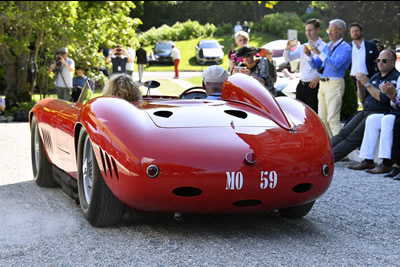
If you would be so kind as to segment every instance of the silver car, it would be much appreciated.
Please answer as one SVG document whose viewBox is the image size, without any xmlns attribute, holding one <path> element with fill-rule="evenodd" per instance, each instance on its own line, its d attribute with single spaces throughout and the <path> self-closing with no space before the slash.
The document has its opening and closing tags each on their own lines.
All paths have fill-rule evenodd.
<svg viewBox="0 0 400 267">
<path fill-rule="evenodd" d="M 217 40 L 202 40 L 195 46 L 196 52 L 196 57 L 197 61 L 199 64 L 203 64 L 211 62 L 215 62 L 217 64 L 221 64 L 223 60 L 224 55 L 224 51 L 223 50 L 224 46 L 221 46 Z"/>
</svg>

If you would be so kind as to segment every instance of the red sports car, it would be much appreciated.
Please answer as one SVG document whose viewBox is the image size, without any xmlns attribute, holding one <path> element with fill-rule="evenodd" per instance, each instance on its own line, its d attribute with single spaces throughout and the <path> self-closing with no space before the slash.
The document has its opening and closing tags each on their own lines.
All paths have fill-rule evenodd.
<svg viewBox="0 0 400 267">
<path fill-rule="evenodd" d="M 198 89 L 186 91 L 180 97 L 152 96 L 148 94 L 139 102 L 131 102 L 115 97 L 101 97 L 90 99 L 90 88 L 86 85 L 77 103 L 54 99 L 44 99 L 37 103 L 30 113 L 32 163 L 35 182 L 40 186 L 49 187 L 60 186 L 80 204 L 85 217 L 92 225 L 100 227 L 119 223 L 126 207 L 139 211 L 176 212 L 183 213 L 243 213 L 277 210 L 285 217 L 302 217 L 310 211 L 316 199 L 326 192 L 331 183 L 334 165 L 331 143 L 323 124 L 315 113 L 303 103 L 288 97 L 273 97 L 264 86 L 254 79 L 244 74 L 236 74 L 229 77 L 223 86 L 221 100 L 187 99 L 192 94 L 196 96 L 203 94 Z"/>
</svg>

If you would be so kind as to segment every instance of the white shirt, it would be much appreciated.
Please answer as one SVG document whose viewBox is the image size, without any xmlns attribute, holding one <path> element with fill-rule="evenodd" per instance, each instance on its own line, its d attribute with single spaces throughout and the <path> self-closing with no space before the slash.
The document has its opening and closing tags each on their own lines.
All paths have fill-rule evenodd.
<svg viewBox="0 0 400 267">
<path fill-rule="evenodd" d="M 171 56 L 173 60 L 180 59 L 180 52 L 178 48 L 176 47 L 175 47 L 172 49 Z"/>
<path fill-rule="evenodd" d="M 396 87 L 397 91 L 396 102 L 391 101 L 391 105 L 396 108 L 396 107 L 400 107 L 400 75 L 397 81 L 397 85 Z"/>
<path fill-rule="evenodd" d="M 129 71 L 134 71 L 134 64 L 136 53 L 136 51 L 131 47 L 127 49 L 127 51 L 128 55 L 132 58 L 133 62 L 127 62 L 126 65 L 126 70 Z"/>
<path fill-rule="evenodd" d="M 243 29 L 241 25 L 235 25 L 234 28 L 234 33 L 239 32 L 237 31 L 242 31 Z"/>
<path fill-rule="evenodd" d="M 366 52 L 364 40 L 363 40 L 359 49 L 353 40 L 352 45 L 352 62 L 350 75 L 352 76 L 356 76 L 356 74 L 360 72 L 364 73 L 368 75 L 368 72 L 366 64 Z"/>
<path fill-rule="evenodd" d="M 304 45 L 301 45 L 297 47 L 295 51 L 290 51 L 285 49 L 283 55 L 286 62 L 289 62 L 297 59 L 300 58 L 300 80 L 304 82 L 309 82 L 316 78 L 320 76 L 320 75 L 317 70 L 312 68 L 308 62 L 309 58 L 304 52 Z M 326 43 L 319 38 L 314 44 L 321 52 L 324 47 L 325 47 Z M 317 55 L 315 55 L 312 51 L 311 57 L 317 57 Z"/>
<path fill-rule="evenodd" d="M 57 74 L 57 78 L 56 85 L 58 87 L 68 88 L 72 88 L 73 86 L 72 79 L 74 78 L 72 77 L 73 71 L 72 72 L 63 64 L 61 64 L 61 72 Z M 75 67 L 74 60 L 71 59 L 67 57 L 67 59 L 65 59 L 66 63 L 72 68 L 74 69 Z M 64 82 L 65 80 L 65 84 Z"/>
</svg>

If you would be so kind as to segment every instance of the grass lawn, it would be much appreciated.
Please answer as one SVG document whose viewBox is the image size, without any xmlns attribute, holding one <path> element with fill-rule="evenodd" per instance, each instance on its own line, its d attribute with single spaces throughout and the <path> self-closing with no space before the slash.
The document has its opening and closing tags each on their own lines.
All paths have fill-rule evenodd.
<svg viewBox="0 0 400 267">
<path fill-rule="evenodd" d="M 179 71 L 202 71 L 210 65 L 201 65 L 197 63 L 195 55 L 195 47 L 200 40 L 207 39 L 216 39 L 224 47 L 225 57 L 221 66 L 227 69 L 229 64 L 227 53 L 229 49 L 231 44 L 234 44 L 234 40 L 229 33 L 229 35 L 227 35 L 211 38 L 199 38 L 188 40 L 175 42 L 176 46 L 180 49 L 181 56 L 181 60 L 179 66 Z M 267 43 L 274 40 L 278 39 L 278 38 L 269 34 L 263 33 L 250 33 L 250 44 L 257 47 L 262 47 Z M 160 65 L 154 65 L 146 68 L 146 71 L 174 71 L 174 65 Z M 143 48 L 149 53 L 152 50 L 153 46 L 148 46 Z"/>
</svg>

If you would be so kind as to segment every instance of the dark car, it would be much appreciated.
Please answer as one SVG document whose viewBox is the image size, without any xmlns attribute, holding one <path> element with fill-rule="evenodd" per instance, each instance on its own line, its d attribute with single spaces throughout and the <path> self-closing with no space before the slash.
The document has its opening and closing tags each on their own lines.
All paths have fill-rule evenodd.
<svg viewBox="0 0 400 267">
<path fill-rule="evenodd" d="M 174 45 L 174 42 L 172 41 L 158 41 L 153 49 L 153 51 L 154 57 L 152 62 L 149 63 L 169 63 L 173 64 L 173 61 L 171 55 L 172 49 L 172 45 Z"/>
</svg>

